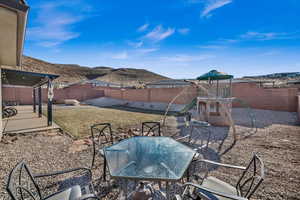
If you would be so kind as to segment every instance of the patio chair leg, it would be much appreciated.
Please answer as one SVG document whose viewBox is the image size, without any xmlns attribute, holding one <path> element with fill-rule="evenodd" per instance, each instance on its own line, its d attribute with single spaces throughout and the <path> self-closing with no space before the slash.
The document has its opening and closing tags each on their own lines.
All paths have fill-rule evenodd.
<svg viewBox="0 0 300 200">
<path fill-rule="evenodd" d="M 168 190 L 170 190 L 169 186 L 169 182 L 166 182 L 166 199 L 169 200 L 170 200 L 170 191 Z"/>
<path fill-rule="evenodd" d="M 106 164 L 106 159 L 104 159 L 103 172 L 103 180 L 106 181 L 106 166 L 107 162 Z"/>
<path fill-rule="evenodd" d="M 222 149 L 225 139 L 223 139 L 219 145 L 218 149 L 218 153 L 220 153 Z"/>
</svg>

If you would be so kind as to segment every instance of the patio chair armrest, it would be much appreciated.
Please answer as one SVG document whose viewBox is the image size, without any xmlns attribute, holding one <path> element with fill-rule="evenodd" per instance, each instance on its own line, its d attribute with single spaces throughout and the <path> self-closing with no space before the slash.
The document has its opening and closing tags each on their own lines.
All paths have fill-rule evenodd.
<svg viewBox="0 0 300 200">
<path fill-rule="evenodd" d="M 123 139 L 127 137 L 128 137 L 128 135 L 123 133 L 117 133 L 119 134 L 113 133 L 112 132 L 113 137 L 120 138 L 118 139 Z"/>
<path fill-rule="evenodd" d="M 199 159 L 199 161 L 207 163 L 216 165 L 224 167 L 238 169 L 242 170 L 246 170 L 246 167 L 242 166 L 239 166 L 227 164 L 217 162 L 205 159 Z"/>
<path fill-rule="evenodd" d="M 79 200 L 94 199 L 99 200 L 101 199 L 94 194 L 86 194 L 80 197 L 75 199 L 75 200 Z"/>
<path fill-rule="evenodd" d="M 188 182 L 184 184 L 184 192 L 186 187 L 191 186 L 205 191 L 212 194 L 223 197 L 228 198 L 234 200 L 249 200 L 246 198 L 235 195 L 228 194 L 214 190 L 201 186 L 201 185 L 190 182 Z M 204 193 L 203 195 L 205 195 Z M 201 194 L 201 191 L 200 192 Z"/>
<path fill-rule="evenodd" d="M 92 177 L 92 173 L 91 169 L 87 168 L 72 168 L 74 169 L 70 169 L 59 171 L 49 173 L 41 174 L 37 174 L 32 176 L 35 178 L 39 178 L 48 177 L 60 175 L 73 172 L 78 171 L 87 171 L 89 173 L 90 177 Z"/>
<path fill-rule="evenodd" d="M 190 135 L 185 135 L 187 136 L 183 136 L 178 138 L 174 138 L 174 140 L 179 141 L 183 140 L 190 137 Z"/>
</svg>

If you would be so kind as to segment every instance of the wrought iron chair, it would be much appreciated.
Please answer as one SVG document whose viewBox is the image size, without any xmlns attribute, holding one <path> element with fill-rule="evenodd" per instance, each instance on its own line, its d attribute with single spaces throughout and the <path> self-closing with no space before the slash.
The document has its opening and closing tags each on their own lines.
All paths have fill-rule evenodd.
<svg viewBox="0 0 300 200">
<path fill-rule="evenodd" d="M 151 132 L 152 134 L 153 132 L 153 136 L 161 136 L 161 129 L 160 122 L 142 122 L 142 136 L 149 136 Z"/>
<path fill-rule="evenodd" d="M 67 174 L 67 173 L 83 171 L 87 172 L 91 179 L 92 173 L 90 169 L 84 168 L 79 168 L 68 170 L 45 174 L 34 175 L 24 161 L 19 162 L 9 174 L 8 180 L 6 188 L 8 193 L 12 200 L 76 200 L 95 199 L 99 199 L 94 192 L 94 188 L 91 182 L 85 185 L 80 184 L 71 186 L 60 190 L 50 194 L 44 194 L 45 192 L 41 189 L 42 187 L 38 183 L 40 179 L 47 177 L 56 177 L 60 175 Z M 50 187 L 49 185 L 45 188 Z M 45 185 L 42 186 L 45 187 Z"/>
<path fill-rule="evenodd" d="M 210 124 L 206 122 L 195 120 L 190 120 L 188 124 L 182 125 L 180 128 L 180 134 L 178 133 L 173 134 L 171 137 L 177 141 L 181 142 L 194 149 L 197 153 L 194 158 L 199 158 L 200 154 L 204 154 L 205 152 L 208 148 L 210 142 L 211 136 Z"/>
<path fill-rule="evenodd" d="M 189 181 L 191 173 L 192 175 L 197 170 L 198 160 L 202 158 L 206 158 L 206 155 L 208 151 L 210 142 L 211 134 L 211 132 L 209 128 L 210 126 L 211 125 L 206 122 L 199 121 L 193 120 L 191 120 L 189 124 L 181 127 L 181 132 L 185 133 L 184 134 L 183 136 L 175 137 L 173 136 L 174 139 L 190 147 L 194 150 L 196 151 L 196 153 L 187 171 L 186 172 L 187 181 Z"/>
<path fill-rule="evenodd" d="M 107 164 L 104 155 L 104 149 L 106 146 L 110 146 L 115 143 L 113 142 L 119 141 L 125 138 L 125 135 L 117 135 L 112 132 L 111 124 L 109 123 L 98 123 L 100 124 L 95 124 L 91 126 L 91 134 L 93 153 L 92 158 L 91 169 L 95 168 L 95 161 L 97 157 L 101 157 L 104 159 L 103 168 L 103 174 L 104 182 L 106 179 L 106 166 Z"/>
<path fill-rule="evenodd" d="M 249 200 L 258 188 L 264 179 L 264 164 L 261 158 L 255 154 L 252 158 L 247 167 L 218 163 L 213 161 L 207 160 L 202 159 L 201 161 L 207 164 L 215 165 L 223 167 L 242 170 L 243 171 L 238 181 L 235 186 L 233 186 L 221 180 L 211 176 L 207 176 L 208 171 L 202 181 L 202 183 L 198 184 L 188 182 L 184 184 L 184 190 L 181 196 L 180 195 L 176 195 L 177 200 L 180 200 L 186 196 L 199 197 L 202 199 L 211 200 L 227 200 L 231 199 L 236 200 Z M 189 188 L 193 188 L 194 192 L 190 192 Z"/>
</svg>

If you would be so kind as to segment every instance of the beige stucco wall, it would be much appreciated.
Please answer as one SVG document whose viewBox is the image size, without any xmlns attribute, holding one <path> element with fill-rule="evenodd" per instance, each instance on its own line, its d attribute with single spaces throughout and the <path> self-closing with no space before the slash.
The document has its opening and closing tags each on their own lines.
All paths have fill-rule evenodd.
<svg viewBox="0 0 300 200">
<path fill-rule="evenodd" d="M 2 107 L 0 110 L 0 142 L 3 134 L 2 117 Z M 2 78 L 1 65 L 0 66 L 0 105 L 2 105 L 2 88 L 1 90 L 2 86 L 2 80 L 1 82 Z"/>
<path fill-rule="evenodd" d="M 1 89 L 1 70 L 2 66 L 21 66 L 21 59 L 23 48 L 24 37 L 27 18 L 27 14 L 28 8 L 23 1 L 17 2 L 10 0 L 5 1 L 1 1 L 0 6 L 0 87 Z M 0 141 L 2 134 L 2 109 L 0 109 Z M 0 89 L 0 105 L 2 105 L 2 90 Z"/>
<path fill-rule="evenodd" d="M 1 69 L 3 65 L 6 65 L 15 66 L 18 64 L 17 47 L 18 47 L 17 42 L 17 19 L 18 17 L 16 12 L 6 8 L 0 6 L 0 28 L 1 26 L 0 33 L 0 88 L 2 88 L 1 81 L 2 77 L 1 76 Z M 3 132 L 2 119 L 2 109 L 0 109 L 0 142 L 2 137 Z M 2 89 L 0 89 L 0 105 L 2 105 Z"/>
<path fill-rule="evenodd" d="M 0 25 L 1 29 L 0 34 L 0 64 L 2 65 L 15 66 L 17 65 L 17 19 L 18 17 L 16 12 L 0 6 Z"/>
</svg>

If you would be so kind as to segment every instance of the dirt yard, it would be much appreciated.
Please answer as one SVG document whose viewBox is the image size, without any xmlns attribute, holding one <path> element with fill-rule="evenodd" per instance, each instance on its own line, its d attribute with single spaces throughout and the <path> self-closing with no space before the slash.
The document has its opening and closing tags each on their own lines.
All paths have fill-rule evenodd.
<svg viewBox="0 0 300 200">
<path fill-rule="evenodd" d="M 300 182 L 300 126 L 297 125 L 295 113 L 279 112 L 255 110 L 255 114 L 258 128 L 256 132 L 249 125 L 249 121 L 240 116 L 245 116 L 242 110 L 236 109 L 233 114 L 237 124 L 238 140 L 234 146 L 231 146 L 232 142 L 232 132 L 215 128 L 212 129 L 214 133 L 224 135 L 225 141 L 219 153 L 217 150 L 218 142 L 210 145 L 212 155 L 211 159 L 225 163 L 240 165 L 246 165 L 255 151 L 263 158 L 265 165 L 265 179 L 261 186 L 253 197 L 253 199 L 274 200 L 300 200 L 300 194 L 299 190 Z M 5 192 L 5 185 L 8 173 L 15 164 L 22 159 L 26 160 L 35 173 L 39 173 L 77 167 L 88 167 L 91 162 L 91 157 L 90 146 L 83 144 L 82 141 L 74 141 L 66 135 L 44 133 L 44 134 L 20 136 L 6 136 L 0 144 L 0 183 L 1 187 L 0 192 L 0 199 L 6 197 Z M 222 168 L 218 168 L 211 173 L 221 179 L 234 183 L 238 178 L 239 173 L 235 171 L 229 171 Z M 99 177 L 100 169 L 94 171 L 94 178 Z M 112 199 L 110 195 L 106 195 L 106 199 Z M 172 134 L 164 132 L 165 135 Z"/>
</svg>

